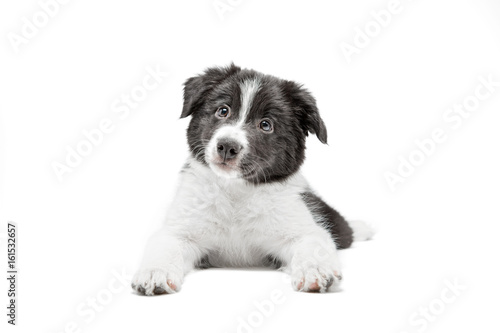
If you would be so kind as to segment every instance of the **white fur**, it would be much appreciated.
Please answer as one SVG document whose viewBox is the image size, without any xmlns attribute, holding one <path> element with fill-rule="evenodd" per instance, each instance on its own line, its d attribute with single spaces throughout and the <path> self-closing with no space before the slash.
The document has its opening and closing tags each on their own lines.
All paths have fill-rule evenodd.
<svg viewBox="0 0 500 333">
<path fill-rule="evenodd" d="M 350 220 L 349 223 L 350 226 L 353 230 L 353 235 L 354 241 L 362 241 L 371 239 L 374 235 L 375 231 L 371 226 L 364 222 L 359 220 Z"/>
<path fill-rule="evenodd" d="M 243 125 L 250 110 L 255 96 L 260 88 L 260 81 L 256 78 L 247 80 L 240 84 L 241 96 L 241 105 L 239 113 L 239 120 L 237 126 L 241 127 Z"/>
<path fill-rule="evenodd" d="M 185 274 L 194 268 L 201 258 L 209 254 L 211 264 L 219 266 L 245 267 L 262 265 L 264 258 L 268 255 L 275 255 L 286 264 L 285 270 L 291 274 L 293 287 L 297 290 L 307 291 L 312 290 L 326 291 L 331 282 L 338 283 L 341 279 L 339 262 L 335 245 L 329 233 L 315 222 L 312 215 L 301 197 L 301 193 L 308 189 L 308 184 L 299 172 L 282 183 L 251 185 L 240 179 L 220 177 L 208 167 L 193 159 L 188 160 L 189 167 L 181 173 L 180 186 L 168 213 L 168 218 L 163 228 L 152 237 L 149 243 L 140 269 L 133 279 L 133 286 L 151 296 L 157 286 L 170 293 L 180 289 Z"/>
</svg>

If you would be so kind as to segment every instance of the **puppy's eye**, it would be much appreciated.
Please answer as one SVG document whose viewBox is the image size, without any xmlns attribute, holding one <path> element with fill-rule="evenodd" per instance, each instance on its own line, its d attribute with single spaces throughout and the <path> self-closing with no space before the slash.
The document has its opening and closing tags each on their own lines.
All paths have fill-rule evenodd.
<svg viewBox="0 0 500 333">
<path fill-rule="evenodd" d="M 222 106 L 218 108 L 216 112 L 216 116 L 220 118 L 224 118 L 229 116 L 230 114 L 230 107 L 228 106 Z"/>
<path fill-rule="evenodd" d="M 273 125 L 271 121 L 269 120 L 262 120 L 259 125 L 259 127 L 262 131 L 267 132 L 269 133 L 273 131 Z"/>
</svg>

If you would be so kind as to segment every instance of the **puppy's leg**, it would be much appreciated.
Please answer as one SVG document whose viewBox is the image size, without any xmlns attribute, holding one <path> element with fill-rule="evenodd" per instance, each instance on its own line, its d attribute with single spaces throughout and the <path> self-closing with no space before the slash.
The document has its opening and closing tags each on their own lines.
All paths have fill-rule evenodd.
<svg viewBox="0 0 500 333">
<path fill-rule="evenodd" d="M 141 294 L 150 295 L 169 293 L 174 293 L 180 290 L 183 280 L 185 274 L 193 269 L 195 262 L 199 260 L 201 254 L 199 250 L 191 243 L 173 235 L 167 228 L 164 228 L 151 237 L 146 248 L 141 267 L 132 279 L 132 288 Z"/>
<path fill-rule="evenodd" d="M 283 248 L 282 257 L 287 264 L 287 268 L 291 276 L 293 289 L 298 291 L 313 292 L 326 292 L 330 287 L 338 285 L 342 277 L 340 270 L 340 265 L 335 244 L 328 233 L 325 230 L 321 229 L 313 233 L 302 236 L 288 246 Z"/>
</svg>

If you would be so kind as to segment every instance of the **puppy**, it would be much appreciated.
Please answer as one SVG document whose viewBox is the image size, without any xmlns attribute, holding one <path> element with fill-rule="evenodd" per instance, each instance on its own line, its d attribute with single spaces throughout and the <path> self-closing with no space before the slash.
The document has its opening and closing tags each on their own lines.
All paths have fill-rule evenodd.
<svg viewBox="0 0 500 333">
<path fill-rule="evenodd" d="M 322 143 L 327 143 L 327 131 L 311 94 L 296 83 L 232 65 L 226 67 L 209 68 L 201 75 L 190 78 L 185 82 L 183 107 L 181 118 L 192 116 L 187 132 L 187 138 L 191 153 L 180 174 L 180 184 L 163 228 L 152 236 L 147 246 L 141 267 L 132 279 L 132 287 L 141 294 L 150 295 L 179 292 L 185 275 L 194 268 L 272 266 L 281 267 L 291 275 L 292 286 L 296 291 L 324 292 L 342 280 L 337 250 L 349 247 L 355 238 L 364 239 L 371 236 L 371 230 L 362 223 L 350 224 L 336 211 L 315 194 L 299 171 L 305 156 L 305 144 L 308 133 L 315 134 Z"/>
</svg>

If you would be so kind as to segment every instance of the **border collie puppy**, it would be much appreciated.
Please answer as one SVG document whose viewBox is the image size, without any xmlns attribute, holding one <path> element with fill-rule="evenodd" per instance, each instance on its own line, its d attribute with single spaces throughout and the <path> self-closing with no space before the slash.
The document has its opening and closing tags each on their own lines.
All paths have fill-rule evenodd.
<svg viewBox="0 0 500 333">
<path fill-rule="evenodd" d="M 185 82 L 183 107 L 181 118 L 192 116 L 187 132 L 187 138 L 191 153 L 180 175 L 180 184 L 163 228 L 152 236 L 147 246 L 141 267 L 132 279 L 132 287 L 141 294 L 152 295 L 180 291 L 185 274 L 194 268 L 275 266 L 281 267 L 291 275 L 292 287 L 297 291 L 324 292 L 338 284 L 342 278 L 337 253 L 338 249 L 348 248 L 355 239 L 365 239 L 371 237 L 372 231 L 364 224 L 348 222 L 335 210 L 314 193 L 299 170 L 304 160 L 307 133 L 315 134 L 322 143 L 327 143 L 327 131 L 311 94 L 296 83 L 232 65 L 225 67 L 209 68 L 201 75 L 190 78 Z"/>
</svg>

